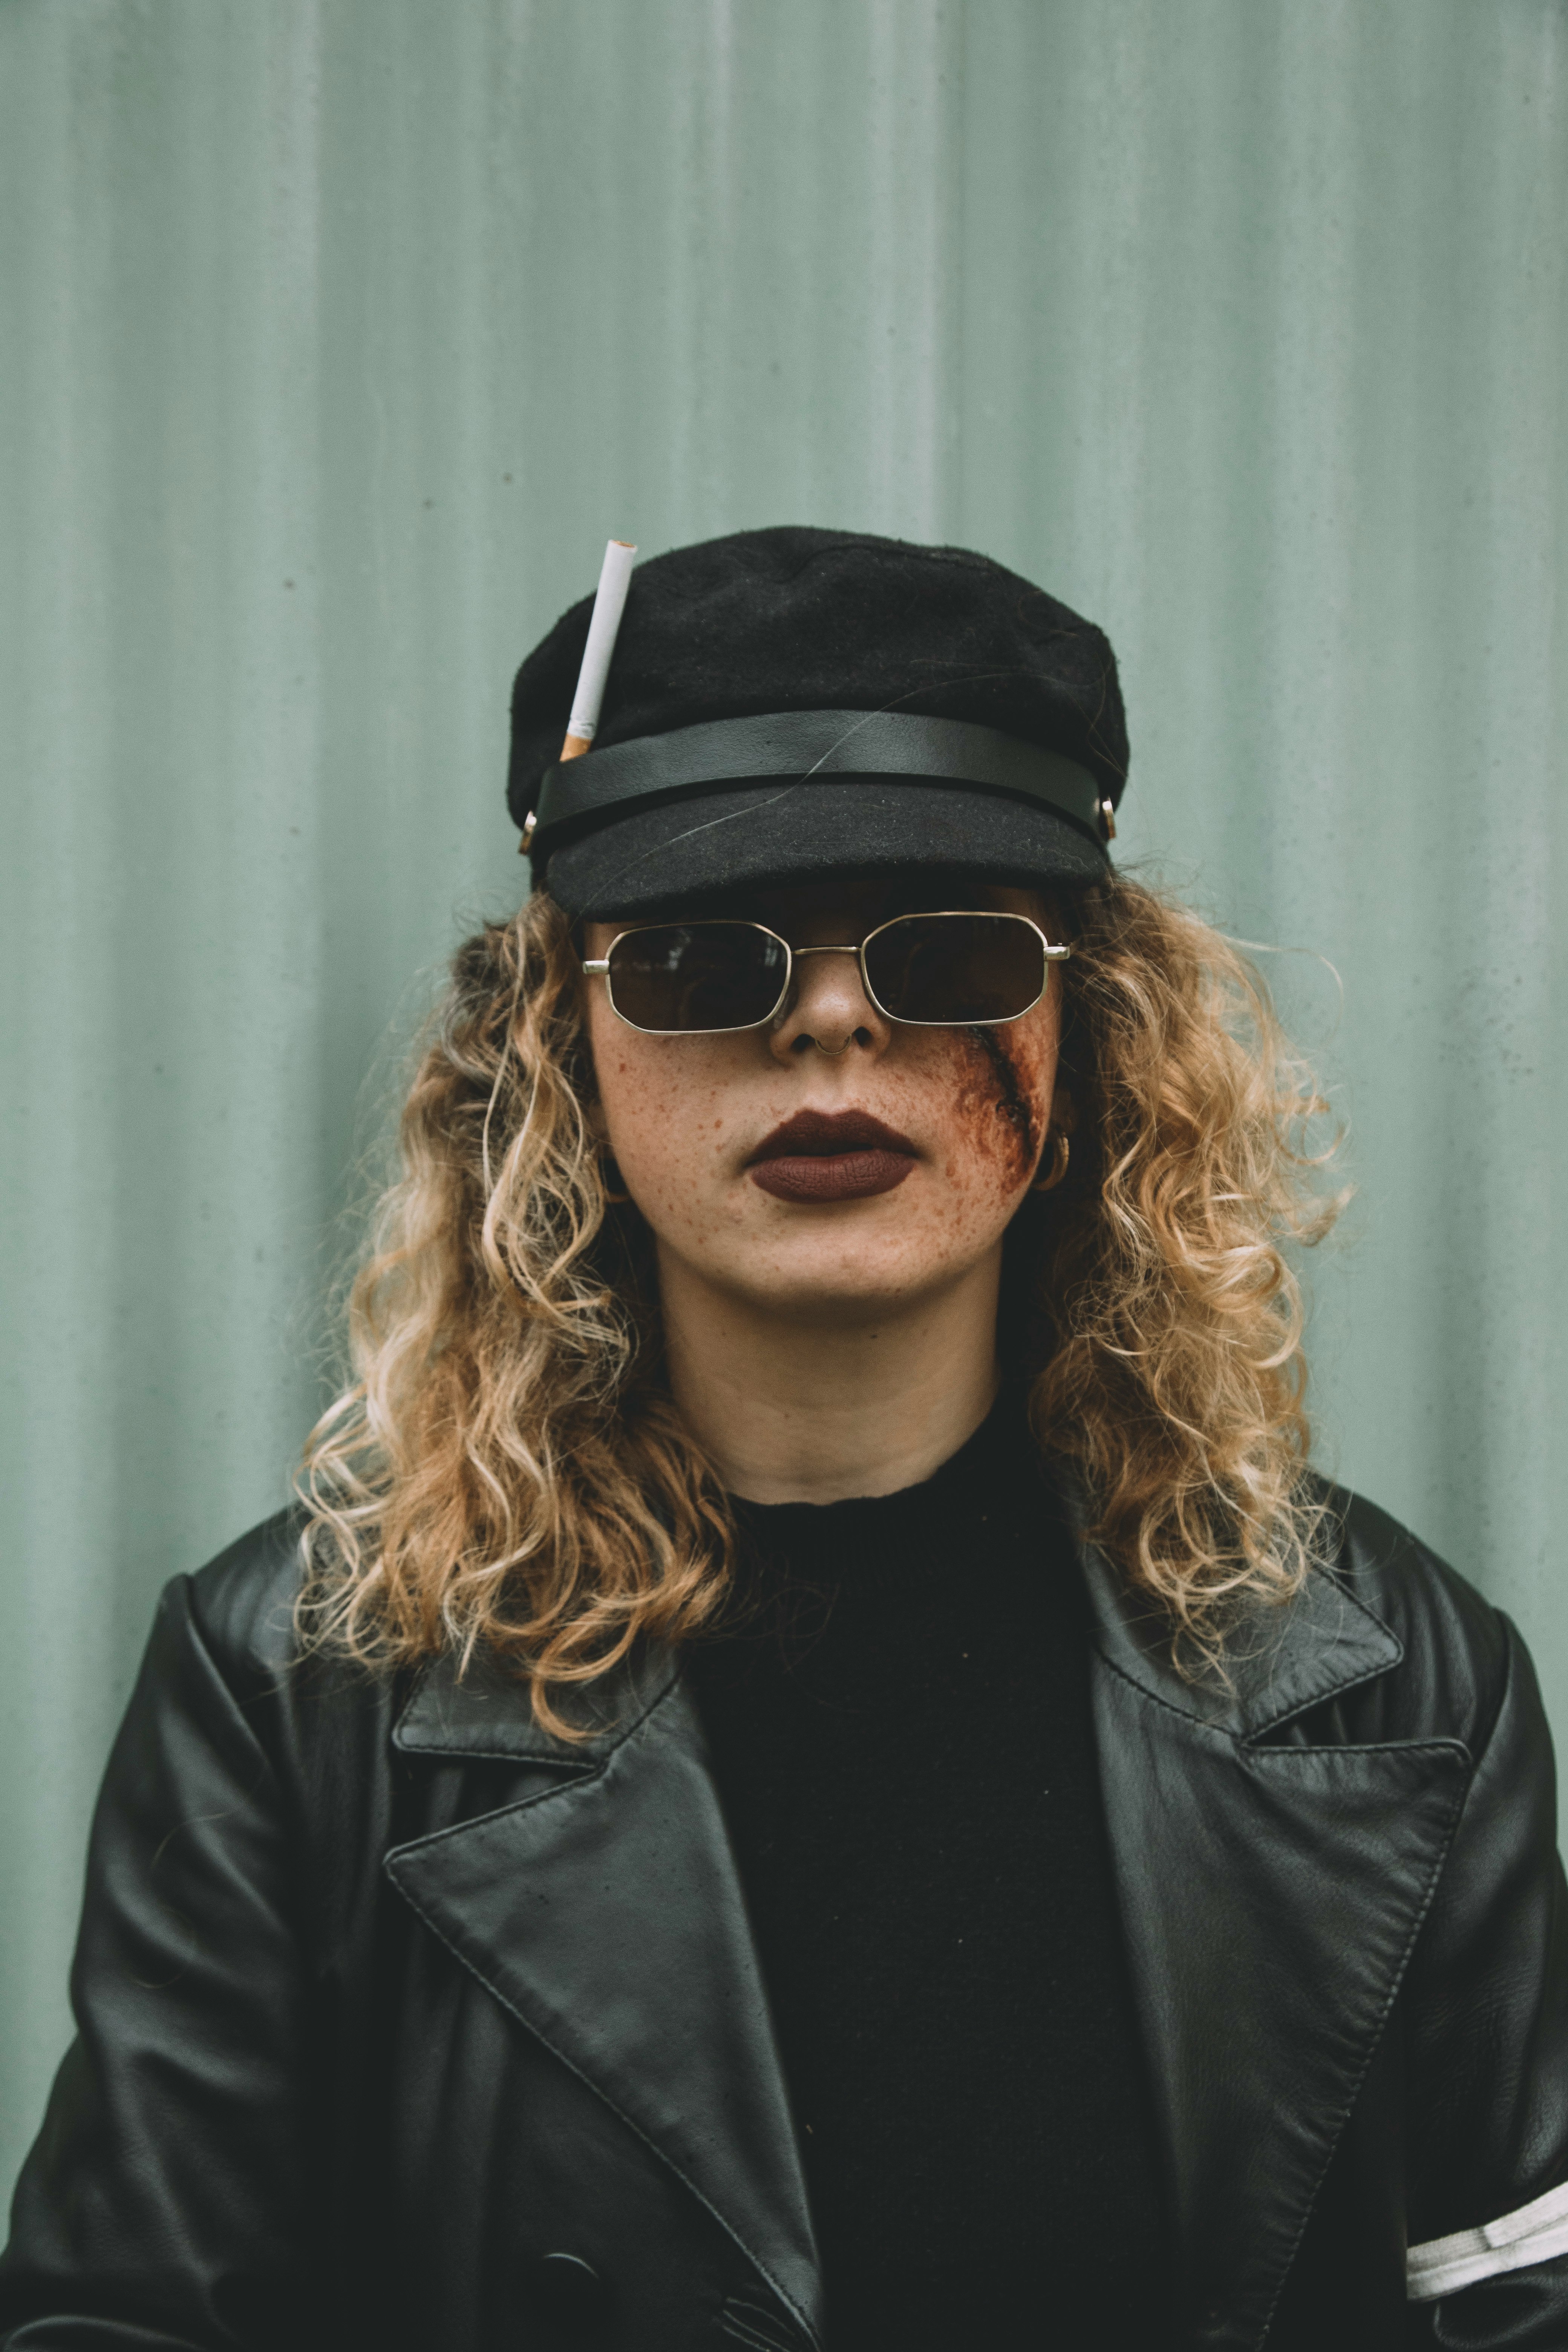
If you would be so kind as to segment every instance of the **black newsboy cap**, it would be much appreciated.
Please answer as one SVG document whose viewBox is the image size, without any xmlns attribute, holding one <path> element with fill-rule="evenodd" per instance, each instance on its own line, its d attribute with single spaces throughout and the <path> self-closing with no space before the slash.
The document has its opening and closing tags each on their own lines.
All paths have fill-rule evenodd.
<svg viewBox="0 0 1568 2352">
<path fill-rule="evenodd" d="M 634 570 L 593 748 L 578 760 L 558 764 L 594 600 L 574 604 L 519 668 L 512 696 L 509 810 L 531 840 L 534 877 L 572 915 L 614 918 L 675 907 L 741 885 L 776 885 L 848 866 L 894 871 L 931 866 L 1047 886 L 1101 878 L 1127 765 L 1126 728 L 1114 657 L 1104 633 L 1021 577 L 976 552 L 816 529 L 784 527 L 734 534 L 654 557 Z"/>
</svg>

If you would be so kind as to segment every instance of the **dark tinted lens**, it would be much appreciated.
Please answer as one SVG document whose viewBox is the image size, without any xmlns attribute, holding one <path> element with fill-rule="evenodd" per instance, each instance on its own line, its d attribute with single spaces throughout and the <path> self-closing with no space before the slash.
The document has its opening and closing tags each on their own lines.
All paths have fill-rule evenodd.
<svg viewBox="0 0 1568 2352">
<path fill-rule="evenodd" d="M 634 1026 L 653 1031 L 690 1033 L 748 1027 L 768 1020 L 784 989 L 788 957 L 782 942 L 765 931 L 743 922 L 657 926 L 630 932 L 614 944 L 609 960 L 609 983 L 616 1010 Z"/>
<path fill-rule="evenodd" d="M 899 1021 L 965 1025 L 1009 1020 L 1026 1011 L 1044 991 L 1047 969 L 1043 940 L 1032 925 L 1021 918 L 1005 915 L 936 913 L 899 918 L 868 942 L 864 957 L 872 992 L 884 1011 Z"/>
</svg>

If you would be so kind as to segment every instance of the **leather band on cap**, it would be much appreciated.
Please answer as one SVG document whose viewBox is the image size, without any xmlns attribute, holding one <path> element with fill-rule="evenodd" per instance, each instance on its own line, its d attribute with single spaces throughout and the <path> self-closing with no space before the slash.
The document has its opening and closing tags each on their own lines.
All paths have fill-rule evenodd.
<svg viewBox="0 0 1568 2352">
<path fill-rule="evenodd" d="M 836 709 L 793 711 L 706 722 L 605 747 L 546 771 L 536 801 L 535 854 L 598 828 L 595 820 L 741 784 L 897 776 L 938 780 L 1030 800 L 1067 818 L 1103 848 L 1108 829 L 1099 782 L 1080 764 L 1058 753 L 986 726 L 908 713 Z"/>
</svg>

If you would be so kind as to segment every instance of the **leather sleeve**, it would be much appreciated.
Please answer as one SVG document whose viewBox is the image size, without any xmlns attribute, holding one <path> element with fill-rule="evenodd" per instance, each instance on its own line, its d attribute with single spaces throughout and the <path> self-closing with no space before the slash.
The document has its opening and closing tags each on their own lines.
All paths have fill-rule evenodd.
<svg viewBox="0 0 1568 2352">
<path fill-rule="evenodd" d="M 142 1669 L 109 1764 L 89 1843 L 84 1914 L 71 1981 L 78 2031 L 16 2190 L 11 2242 L 0 2263 L 0 2345 L 7 2352 L 138 2352 L 309 2344 L 315 2335 L 304 2252 L 310 2192 L 303 2086 L 310 2079 L 306 1998 L 278 1785 L 264 1750 L 194 1621 L 190 1582 L 178 1579 L 164 1593 Z"/>
<path fill-rule="evenodd" d="M 1552 1745 L 1528 1652 L 1506 1619 L 1507 1656 L 1502 1695 L 1417 1951 L 1407 1990 L 1410 2040 L 1409 2236 L 1413 2245 L 1488 2228 L 1568 2180 L 1568 1896 L 1556 1848 L 1555 1780 Z M 1454 2352 L 1562 2352 L 1568 2344 L 1568 2260 L 1554 2258 L 1504 2270 L 1412 2311 L 1413 2338 Z"/>
</svg>

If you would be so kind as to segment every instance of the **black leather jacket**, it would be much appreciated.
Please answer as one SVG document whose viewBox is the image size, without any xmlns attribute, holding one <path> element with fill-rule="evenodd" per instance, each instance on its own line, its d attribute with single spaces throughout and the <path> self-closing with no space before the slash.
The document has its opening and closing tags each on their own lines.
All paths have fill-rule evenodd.
<svg viewBox="0 0 1568 2352">
<path fill-rule="evenodd" d="M 214 2352 L 220 2347 L 489 2352 L 817 2344 L 823 2322 L 811 2224 L 756 1960 L 694 1713 L 672 1659 L 654 1655 L 598 1696 L 597 1731 L 574 1749 L 539 1732 L 517 1687 L 440 1664 L 410 1687 L 294 1664 L 292 1529 L 276 1521 L 166 1593 L 96 1817 L 74 1991 L 80 2028 L 22 2180 L 0 2283 L 0 2343 L 14 2352 Z M 1172 2344 L 1338 2352 L 1421 2345 L 1517 2352 L 1567 2346 L 1568 1982 L 1549 1743 L 1527 1654 L 1508 1622 L 1378 1512 L 1344 1497 L 1341 1559 L 1243 1643 L 1228 1696 L 1194 1695 L 1099 1559 L 1083 1557 L 1098 1626 L 1094 1700 L 1104 1795 L 1178 2243 Z"/>
</svg>

